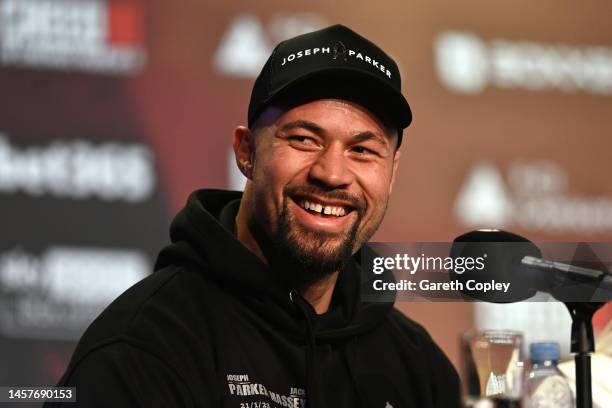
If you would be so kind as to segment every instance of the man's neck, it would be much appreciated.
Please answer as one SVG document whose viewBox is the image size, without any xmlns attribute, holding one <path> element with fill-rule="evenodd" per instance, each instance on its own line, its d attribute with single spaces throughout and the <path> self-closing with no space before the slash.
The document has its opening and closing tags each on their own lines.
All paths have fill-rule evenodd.
<svg viewBox="0 0 612 408">
<path fill-rule="evenodd" d="M 301 294 L 312 306 L 318 315 L 326 313 L 330 306 L 332 297 L 338 277 L 338 272 L 336 272 L 316 282 L 303 290 Z"/>
<path fill-rule="evenodd" d="M 309 303 L 314 309 L 317 314 L 323 314 L 329 309 L 332 297 L 338 276 L 338 271 L 312 284 L 301 290 L 300 293 Z M 238 240 L 266 264 L 270 264 L 265 255 L 260 245 L 249 227 L 247 211 L 241 203 L 236 219 L 236 236 Z"/>
</svg>

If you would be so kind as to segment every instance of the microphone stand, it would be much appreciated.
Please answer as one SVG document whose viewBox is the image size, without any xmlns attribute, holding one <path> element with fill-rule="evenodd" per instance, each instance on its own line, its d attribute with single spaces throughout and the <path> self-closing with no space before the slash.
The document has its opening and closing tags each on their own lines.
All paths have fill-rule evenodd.
<svg viewBox="0 0 612 408">
<path fill-rule="evenodd" d="M 568 300 L 564 302 L 570 313 L 572 319 L 571 340 L 571 352 L 575 354 L 575 379 L 577 408 L 592 408 L 591 353 L 595 352 L 595 345 L 592 322 L 593 314 L 609 300 L 612 292 L 612 276 L 602 271 L 527 256 L 522 259 L 523 264 L 551 270 L 563 273 L 555 279 L 569 279 L 570 283 L 574 284 L 582 282 L 596 281 L 599 290 L 591 296 L 591 302 L 572 302 Z M 557 298 L 561 300 L 564 296 L 562 291 Z"/>
<path fill-rule="evenodd" d="M 592 408 L 591 353 L 595 351 L 595 345 L 593 331 L 592 320 L 593 314 L 605 303 L 564 302 L 569 311 L 572 319 L 571 342 L 571 352 L 575 354 L 575 374 L 576 396 L 577 408 Z"/>
</svg>

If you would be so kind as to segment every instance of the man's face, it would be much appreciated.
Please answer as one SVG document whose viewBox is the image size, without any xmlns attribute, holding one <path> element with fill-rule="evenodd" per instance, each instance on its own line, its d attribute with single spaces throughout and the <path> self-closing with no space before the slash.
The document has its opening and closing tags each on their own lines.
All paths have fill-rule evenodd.
<svg viewBox="0 0 612 408">
<path fill-rule="evenodd" d="M 256 133 L 252 181 L 254 195 L 253 212 L 255 220 L 272 241 L 318 275 L 333 273 L 373 235 L 384 218 L 400 153 L 396 151 L 397 133 L 389 134 L 380 121 L 367 110 L 355 103 L 333 99 L 323 99 L 304 104 L 286 111 L 270 107 L 262 116 L 264 124 Z"/>
</svg>

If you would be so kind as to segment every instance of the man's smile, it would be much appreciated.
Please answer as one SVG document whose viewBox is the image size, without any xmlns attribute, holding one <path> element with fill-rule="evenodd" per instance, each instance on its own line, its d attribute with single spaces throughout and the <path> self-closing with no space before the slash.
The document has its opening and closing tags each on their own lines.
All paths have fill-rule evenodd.
<svg viewBox="0 0 612 408">
<path fill-rule="evenodd" d="M 324 205 L 304 200 L 300 204 L 303 208 L 309 211 L 320 214 L 326 215 L 330 215 L 340 217 L 345 216 L 347 212 L 344 207 L 338 206 Z"/>
<path fill-rule="evenodd" d="M 301 207 L 306 210 L 316 214 L 339 217 L 343 217 L 355 210 L 355 206 L 351 203 L 345 200 L 331 199 L 318 196 L 314 194 L 301 194 L 291 194 L 289 197 Z"/>
<path fill-rule="evenodd" d="M 289 195 L 288 205 L 300 225 L 308 229 L 319 232 L 335 234 L 345 232 L 357 219 L 358 212 L 354 206 L 346 202 L 338 200 L 328 200 L 312 195 Z"/>
</svg>

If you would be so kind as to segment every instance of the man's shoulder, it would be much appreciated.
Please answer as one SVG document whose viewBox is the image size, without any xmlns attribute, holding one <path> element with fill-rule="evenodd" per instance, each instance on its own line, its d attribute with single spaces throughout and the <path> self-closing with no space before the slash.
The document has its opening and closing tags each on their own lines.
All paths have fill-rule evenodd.
<svg viewBox="0 0 612 408">
<path fill-rule="evenodd" d="M 204 309 L 207 302 L 212 297 L 205 294 L 215 291 L 212 283 L 204 279 L 198 271 L 180 266 L 168 266 L 153 273 L 131 287 L 116 299 L 92 322 L 79 341 L 71 362 L 71 366 L 93 351 L 109 344 L 120 342 L 127 343 L 147 351 L 164 352 L 160 345 L 168 342 L 168 338 L 179 340 L 187 335 L 196 326 L 206 326 L 205 315 L 197 312 Z"/>
<path fill-rule="evenodd" d="M 153 395 L 162 399 L 179 396 L 189 399 L 190 390 L 196 389 L 199 379 L 209 377 L 215 368 L 213 364 L 202 364 L 212 361 L 211 354 L 213 350 L 210 334 L 212 303 L 226 296 L 211 281 L 204 278 L 202 270 L 181 266 L 171 265 L 156 271 L 127 290 L 107 307 L 90 325 L 81 338 L 60 384 L 80 386 L 84 391 L 94 396 L 107 385 L 119 389 L 131 389 L 139 381 L 138 391 L 143 393 L 139 396 L 119 393 L 116 397 L 117 401 L 139 400 L 148 401 Z M 169 382 L 173 391 L 166 395 L 162 390 L 167 390 Z M 169 403 L 164 406 L 174 406 L 177 404 Z M 132 394 L 134 390 L 127 390 Z"/>
<path fill-rule="evenodd" d="M 177 296 L 186 288 L 193 288 L 193 284 L 198 284 L 200 279 L 192 272 L 184 268 L 176 266 L 169 266 L 153 273 L 135 284 L 120 295 L 96 318 L 85 332 L 84 337 L 100 338 L 101 339 L 128 335 L 140 319 L 149 317 L 152 311 L 159 311 L 159 308 L 178 307 L 191 300 L 187 293 L 183 296 Z"/>
</svg>

